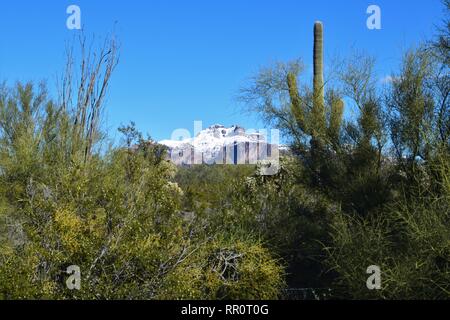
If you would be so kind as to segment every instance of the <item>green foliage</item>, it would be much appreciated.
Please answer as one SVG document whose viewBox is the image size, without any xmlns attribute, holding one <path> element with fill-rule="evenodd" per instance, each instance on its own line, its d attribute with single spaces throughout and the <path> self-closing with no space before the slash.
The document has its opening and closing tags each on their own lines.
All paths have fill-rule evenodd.
<svg viewBox="0 0 450 320">
<path fill-rule="evenodd" d="M 281 174 L 275 177 L 261 179 L 262 190 L 254 187 L 248 197 L 245 189 L 238 191 L 241 201 L 234 205 L 246 222 L 245 230 L 257 230 L 288 263 L 288 272 L 294 271 L 297 276 L 287 278 L 290 286 L 332 287 L 333 298 L 436 299 L 449 299 L 449 223 L 449 161 L 450 157 L 448 55 L 445 45 L 446 29 L 438 42 L 432 43 L 432 47 L 420 47 L 407 53 L 398 74 L 393 74 L 384 91 L 379 90 L 378 80 L 374 73 L 375 60 L 364 54 L 357 54 L 341 62 L 336 82 L 328 84 L 324 100 L 322 60 L 322 24 L 315 24 L 314 80 L 312 89 L 298 84 L 298 72 L 290 72 L 286 75 L 265 72 L 276 79 L 264 83 L 272 83 L 284 80 L 286 85 L 269 94 L 260 87 L 254 85 L 250 101 L 255 101 L 255 94 L 273 103 L 268 107 L 258 109 L 268 122 L 277 125 L 291 140 L 292 160 L 295 166 L 282 166 L 288 179 Z M 382 271 L 382 290 L 369 291 L 366 285 L 367 267 L 378 264 Z M 356 115 L 354 120 L 343 120 L 343 95 L 348 107 L 353 107 Z M 315 259 L 317 263 L 311 264 L 291 257 L 295 250 L 301 256 Z M 315 284 L 304 280 L 300 274 L 319 279 Z M 322 104 L 326 126 L 322 125 Z M 269 226 L 273 223 L 278 226 L 278 230 Z M 264 74 L 260 74 L 255 78 L 257 82 Z M 272 99 L 278 95 L 284 99 Z"/>
<path fill-rule="evenodd" d="M 332 95 L 330 104 L 330 108 L 329 115 L 330 113 L 329 126 L 327 132 L 328 137 L 335 147 L 339 143 L 340 135 L 340 131 L 342 126 L 344 111 L 344 102 L 340 98 L 335 95 Z"/>
<path fill-rule="evenodd" d="M 280 291 L 283 287 L 283 270 L 278 261 L 274 260 L 268 250 L 255 240 L 241 240 L 231 237 L 227 239 L 223 238 L 215 239 L 202 246 L 196 254 L 189 257 L 179 265 L 178 269 L 171 273 L 165 280 L 165 288 L 158 297 L 162 299 L 225 299 L 229 300 L 240 299 L 252 300 L 257 299 L 264 300 L 280 298 Z"/>
<path fill-rule="evenodd" d="M 298 92 L 298 88 L 296 76 L 293 74 L 291 72 L 288 76 L 287 83 L 288 81 L 289 94 L 291 98 L 291 111 L 294 116 L 298 126 L 302 129 L 300 130 L 306 131 L 305 121 L 305 117 L 302 102 Z"/>
<path fill-rule="evenodd" d="M 137 131 L 134 123 L 120 128 L 123 138 L 121 146 L 105 148 L 100 124 L 102 104 L 111 74 L 117 62 L 115 41 L 95 59 L 83 56 L 81 66 L 82 82 L 73 95 L 70 72 L 64 78 L 62 102 L 56 103 L 49 98 L 44 85 L 18 84 L 12 88 L 0 85 L 0 299 L 275 299 L 285 297 L 282 292 L 286 287 L 332 289 L 326 297 L 362 299 L 450 299 L 450 125 L 447 27 L 432 45 L 407 52 L 398 73 L 392 76 L 384 91 L 380 92 L 374 72 L 375 60 L 364 54 L 356 54 L 341 62 L 335 82 L 329 82 L 325 91 L 323 64 L 323 24 L 314 25 L 314 76 L 312 86 L 299 83 L 302 62 L 280 63 L 260 71 L 242 91 L 240 99 L 269 123 L 280 129 L 292 147 L 290 152 L 280 158 L 280 171 L 274 176 L 261 176 L 256 166 L 202 165 L 179 169 L 166 160 L 166 149 Z M 66 286 L 66 267 L 79 265 L 82 272 L 81 291 L 70 291 Z M 367 290 L 367 268 L 372 265 L 380 266 L 382 273 L 382 290 Z M 353 108 L 355 119 L 344 119 L 344 97 L 347 108 Z"/>
<path fill-rule="evenodd" d="M 406 156 L 412 163 L 419 156 L 426 158 L 429 152 L 427 144 L 431 143 L 426 137 L 430 137 L 430 130 L 432 130 L 432 121 L 434 109 L 434 101 L 429 87 L 426 82 L 430 77 L 432 61 L 430 55 L 418 51 L 416 52 L 410 52 L 406 55 L 400 78 L 396 77 L 393 83 L 392 95 L 390 105 L 392 114 L 392 121 L 393 139 L 399 156 Z"/>
<path fill-rule="evenodd" d="M 262 240 L 264 245 L 281 258 L 287 268 L 286 278 L 289 286 L 306 287 L 320 287 L 329 281 L 328 275 L 324 275 L 324 270 L 317 260 L 324 256 L 320 242 L 326 242 L 328 238 L 328 225 L 329 217 L 337 208 L 330 203 L 325 197 L 308 189 L 302 180 L 304 176 L 304 170 L 292 157 L 283 157 L 280 164 L 281 168 L 278 174 L 273 176 L 264 176 L 254 173 L 233 180 L 227 193 L 222 193 L 223 202 L 216 206 L 212 203 L 203 212 L 197 209 L 197 225 L 207 225 L 209 230 L 221 231 L 227 234 L 233 234 L 245 237 L 250 234 L 254 235 Z"/>
<path fill-rule="evenodd" d="M 57 106 L 47 98 L 42 85 L 36 94 L 32 84 L 19 85 L 14 89 L 3 88 L 0 95 L 0 122 L 1 126 L 0 159 L 0 299 L 145 299 L 188 298 L 209 299 L 232 298 L 263 299 L 276 298 L 283 284 L 283 268 L 261 243 L 241 237 L 232 239 L 215 229 L 213 234 L 192 223 L 182 214 L 183 192 L 175 181 L 176 167 L 165 160 L 164 148 L 142 137 L 133 124 L 119 129 L 124 136 L 124 145 L 100 152 L 96 143 L 86 158 L 86 142 L 79 143 L 79 137 L 74 138 L 74 133 L 79 130 L 76 113 Z M 66 286 L 66 268 L 72 265 L 78 265 L 82 271 L 81 290 L 70 291 Z M 224 262 L 213 258 L 221 252 L 236 254 L 235 264 L 230 266 L 237 275 L 230 280 L 218 270 Z"/>
<path fill-rule="evenodd" d="M 342 214 L 336 215 L 333 224 L 333 248 L 329 248 L 329 264 L 339 275 L 339 286 L 343 295 L 356 299 L 371 298 L 396 299 L 450 299 L 450 243 L 449 232 L 450 194 L 447 187 L 450 174 L 448 159 L 438 169 L 444 171 L 446 192 L 438 197 L 424 194 L 424 190 L 416 190 L 416 197 L 412 201 L 405 197 L 400 198 L 396 203 L 388 206 L 383 215 L 366 219 L 361 219 Z M 367 276 L 364 269 L 371 265 L 377 265 L 381 267 L 382 273 L 382 291 L 369 291 L 366 287 Z"/>
<path fill-rule="evenodd" d="M 256 167 L 252 165 L 241 165 L 237 166 L 223 165 L 197 165 L 187 168 L 178 168 L 175 180 L 182 189 L 184 194 L 183 201 L 183 209 L 192 212 L 202 212 L 213 208 L 230 207 L 230 195 L 235 191 L 235 187 L 238 182 L 246 177 L 255 173 Z"/>
</svg>

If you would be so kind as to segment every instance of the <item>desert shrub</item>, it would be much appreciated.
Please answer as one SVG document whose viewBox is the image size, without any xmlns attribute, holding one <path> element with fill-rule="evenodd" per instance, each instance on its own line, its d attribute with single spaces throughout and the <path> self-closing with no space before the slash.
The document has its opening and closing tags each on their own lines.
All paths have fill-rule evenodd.
<svg viewBox="0 0 450 320">
<path fill-rule="evenodd" d="M 165 299 L 205 299 L 209 300 L 222 299 L 232 299 L 259 300 L 276 299 L 280 297 L 280 293 L 284 286 L 283 268 L 278 261 L 273 259 L 271 253 L 257 240 L 233 238 L 227 235 L 227 239 L 220 237 L 207 242 L 198 248 L 198 253 L 187 258 L 166 278 L 165 289 L 158 297 Z"/>
<path fill-rule="evenodd" d="M 205 227 L 206 232 L 232 234 L 245 238 L 249 233 L 261 239 L 266 247 L 286 265 L 286 277 L 287 285 L 291 287 L 324 287 L 330 280 L 319 262 L 323 257 L 322 243 L 329 242 L 328 231 L 329 215 L 338 208 L 328 199 L 319 193 L 309 190 L 303 179 L 305 171 L 293 157 L 282 157 L 280 164 L 280 171 L 274 176 L 261 176 L 257 170 L 249 175 L 233 177 L 227 187 L 228 192 L 221 192 L 222 202 L 211 203 L 203 210 L 198 207 L 195 212 L 196 225 Z M 204 183 L 208 186 L 207 178 Z"/>
<path fill-rule="evenodd" d="M 241 239 L 206 241 L 206 234 L 214 234 L 216 239 L 227 236 L 216 229 L 214 233 L 201 231 L 203 226 L 188 220 L 182 211 L 183 192 L 175 181 L 176 167 L 164 159 L 164 148 L 148 139 L 144 139 L 132 124 L 119 129 L 124 138 L 120 146 L 107 148 L 101 146 L 100 127 L 92 134 L 94 123 L 85 130 L 79 126 L 77 109 L 70 110 L 51 102 L 43 85 L 37 92 L 32 84 L 18 85 L 14 88 L 3 87 L 0 93 L 0 244 L 0 299 L 104 299 L 209 298 L 275 298 L 282 285 L 282 267 L 260 243 Z M 222 250 L 239 255 L 235 265 L 239 277 L 228 280 L 215 271 L 222 263 L 216 254 Z M 81 290 L 69 290 L 66 285 L 68 266 L 79 265 L 81 272 Z M 202 276 L 203 281 L 192 281 L 198 276 Z"/>
<path fill-rule="evenodd" d="M 180 167 L 176 173 L 175 180 L 182 189 L 184 193 L 183 200 L 183 209 L 187 211 L 193 211 L 200 212 L 209 209 L 229 206 L 231 195 L 235 190 L 236 183 L 244 178 L 253 174 L 256 169 L 254 165 L 241 165 L 237 166 L 227 165 L 195 165 L 191 167 Z"/>
<path fill-rule="evenodd" d="M 329 248 L 329 266 L 339 274 L 337 285 L 341 295 L 353 298 L 418 299 L 449 299 L 450 249 L 450 239 L 449 235 L 450 225 L 450 204 L 449 181 L 450 173 L 448 159 L 442 159 L 437 169 L 441 172 L 443 179 L 441 185 L 442 194 L 436 195 L 430 194 L 427 189 L 419 188 L 414 190 L 416 197 L 403 196 L 394 204 L 387 206 L 379 216 L 364 219 L 340 213 L 333 218 L 333 248 Z M 365 270 L 372 265 L 380 266 L 382 273 L 382 290 L 369 291 L 366 286 L 367 275 Z"/>
</svg>

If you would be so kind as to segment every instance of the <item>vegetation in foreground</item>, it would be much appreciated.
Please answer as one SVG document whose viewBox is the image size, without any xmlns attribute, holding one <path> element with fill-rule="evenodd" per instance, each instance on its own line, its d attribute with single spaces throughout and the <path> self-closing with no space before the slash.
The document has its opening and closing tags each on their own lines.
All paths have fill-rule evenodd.
<svg viewBox="0 0 450 320">
<path fill-rule="evenodd" d="M 407 52 L 398 71 L 381 91 L 374 73 L 375 59 L 359 53 L 341 62 L 333 74 L 337 80 L 324 83 L 323 60 L 323 25 L 315 25 L 314 79 L 312 88 L 301 82 L 301 62 L 281 63 L 260 71 L 240 93 L 241 100 L 290 138 L 292 155 L 281 158 L 281 169 L 276 176 L 261 176 L 253 166 L 200 166 L 179 169 L 165 160 L 164 148 L 143 137 L 132 125 L 120 128 L 124 140 L 120 147 L 107 146 L 101 127 L 103 100 L 117 61 L 117 47 L 113 38 L 101 51 L 98 59 L 81 56 L 82 85 L 74 86 L 70 58 L 58 101 L 49 98 L 44 85 L 22 84 L 0 87 L 0 299 L 284 299 L 285 288 L 313 288 L 327 291 L 325 298 L 450 299 L 450 188 L 449 25 L 448 21 L 438 39 Z M 77 264 L 82 270 L 81 290 L 69 290 L 66 285 L 66 267 Z M 368 291 L 366 268 L 377 264 L 382 270 L 382 290 Z M 344 109 L 355 107 L 359 113 L 355 122 L 344 119 Z"/>
</svg>

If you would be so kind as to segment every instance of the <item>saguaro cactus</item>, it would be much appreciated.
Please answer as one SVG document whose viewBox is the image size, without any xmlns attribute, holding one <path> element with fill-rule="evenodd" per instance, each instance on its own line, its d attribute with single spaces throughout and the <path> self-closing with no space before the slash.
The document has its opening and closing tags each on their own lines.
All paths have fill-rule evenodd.
<svg viewBox="0 0 450 320">
<path fill-rule="evenodd" d="M 314 63 L 313 96 L 313 107 L 311 111 L 312 125 L 313 126 L 312 130 L 314 136 L 323 136 L 325 132 L 326 124 L 325 112 L 324 89 L 323 60 L 323 26 L 322 22 L 316 22 L 314 26 Z"/>
<path fill-rule="evenodd" d="M 298 90 L 297 79 L 295 74 L 291 73 L 287 75 L 287 81 L 291 103 L 291 111 L 296 121 L 298 126 L 305 134 L 309 135 L 313 138 L 313 142 L 317 145 L 321 145 L 323 142 L 330 141 L 334 143 L 338 143 L 340 129 L 342 124 L 344 109 L 344 102 L 338 96 L 334 96 L 331 102 L 331 105 L 326 108 L 324 89 L 323 52 L 323 26 L 322 22 L 316 22 L 314 26 L 314 67 L 313 90 L 313 96 L 312 107 L 309 113 L 302 104 L 302 100 Z"/>
</svg>

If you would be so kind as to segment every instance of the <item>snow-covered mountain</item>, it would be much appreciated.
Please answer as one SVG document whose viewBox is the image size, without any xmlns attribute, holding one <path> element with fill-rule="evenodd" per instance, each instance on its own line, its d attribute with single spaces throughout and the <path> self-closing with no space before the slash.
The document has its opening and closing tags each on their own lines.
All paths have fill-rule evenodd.
<svg viewBox="0 0 450 320">
<path fill-rule="evenodd" d="M 199 164 L 203 163 L 210 164 L 255 164 L 261 160 L 269 160 L 278 156 L 279 148 L 277 144 L 271 144 L 267 142 L 266 133 L 252 132 L 248 132 L 242 127 L 235 125 L 230 127 L 226 127 L 222 125 L 214 125 L 201 131 L 194 137 L 180 141 L 172 140 L 165 140 L 158 142 L 168 147 L 171 160 L 175 163 L 179 165 Z"/>
</svg>

